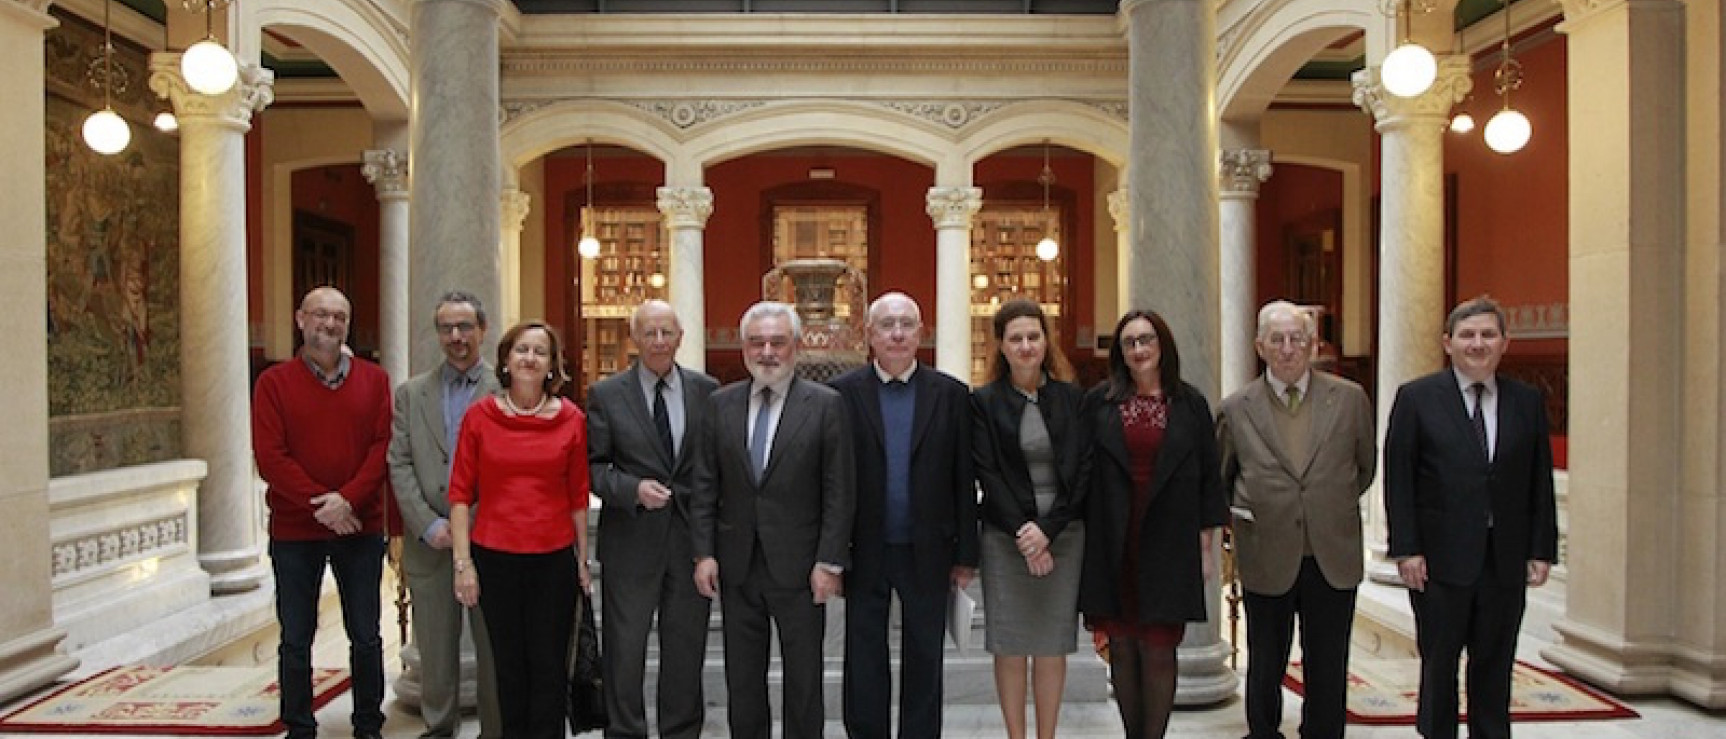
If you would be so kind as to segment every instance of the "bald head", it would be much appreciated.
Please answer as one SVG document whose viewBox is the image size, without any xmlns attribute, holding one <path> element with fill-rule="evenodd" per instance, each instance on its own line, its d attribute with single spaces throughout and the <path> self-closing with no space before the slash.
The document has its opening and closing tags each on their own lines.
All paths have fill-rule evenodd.
<svg viewBox="0 0 1726 739">
<path fill-rule="evenodd" d="M 301 332 L 306 351 L 318 360 L 329 359 L 332 365 L 347 337 L 352 307 L 343 293 L 333 287 L 324 286 L 313 289 L 305 295 L 295 316 L 296 324 Z"/>
<path fill-rule="evenodd" d="M 639 350 L 641 364 L 654 374 L 663 376 L 673 368 L 676 353 L 681 344 L 682 330 L 678 317 L 670 304 L 662 300 L 652 299 L 643 302 L 630 316 L 631 338 Z"/>
</svg>

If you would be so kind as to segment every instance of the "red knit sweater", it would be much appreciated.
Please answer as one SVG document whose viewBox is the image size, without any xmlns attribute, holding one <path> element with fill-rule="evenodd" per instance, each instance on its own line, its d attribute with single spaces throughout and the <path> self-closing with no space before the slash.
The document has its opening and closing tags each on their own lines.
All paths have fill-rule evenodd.
<svg viewBox="0 0 1726 739">
<path fill-rule="evenodd" d="M 391 390 L 387 374 L 377 365 L 354 357 L 348 377 L 339 388 L 332 390 L 322 384 L 300 356 L 272 367 L 260 375 L 253 395 L 253 448 L 259 472 L 267 484 L 270 536 L 276 540 L 299 541 L 335 538 L 335 533 L 315 519 L 312 498 L 334 490 L 346 498 L 363 524 L 365 533 L 376 535 L 383 531 L 383 495 L 388 495 L 385 457 L 391 434 Z"/>
<path fill-rule="evenodd" d="M 450 504 L 476 504 L 470 540 L 488 549 L 521 554 L 552 552 L 575 543 L 576 534 L 571 514 L 588 509 L 590 490 L 585 415 L 566 399 L 554 418 L 506 415 L 493 398 L 486 398 L 474 404 L 464 415 L 452 464 L 448 497 Z"/>
</svg>

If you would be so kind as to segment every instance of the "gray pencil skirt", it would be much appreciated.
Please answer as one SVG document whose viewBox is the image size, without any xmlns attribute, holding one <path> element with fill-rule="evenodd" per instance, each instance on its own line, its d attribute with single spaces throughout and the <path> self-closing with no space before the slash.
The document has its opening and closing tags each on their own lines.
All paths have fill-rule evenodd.
<svg viewBox="0 0 1726 739">
<path fill-rule="evenodd" d="M 986 630 L 985 648 L 993 655 L 1042 656 L 1071 654 L 1077 650 L 1078 615 L 1076 606 L 1084 547 L 1084 525 L 1074 521 L 1066 526 L 1051 548 L 1055 563 L 1053 571 L 1042 578 L 1032 576 L 1011 535 L 985 524 L 981 533 L 980 569 Z"/>
</svg>

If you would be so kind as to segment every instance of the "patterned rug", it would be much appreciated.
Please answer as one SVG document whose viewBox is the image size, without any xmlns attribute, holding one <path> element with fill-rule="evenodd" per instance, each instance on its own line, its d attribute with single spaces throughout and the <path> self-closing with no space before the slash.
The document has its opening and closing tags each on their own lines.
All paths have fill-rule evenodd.
<svg viewBox="0 0 1726 739">
<path fill-rule="evenodd" d="M 1512 678 L 1511 721 L 1567 721 L 1639 717 L 1635 711 L 1597 692 L 1571 677 L 1517 661 Z M 1375 659 L 1351 660 L 1347 701 L 1348 723 L 1368 725 L 1413 725 L 1416 721 L 1420 664 L 1418 659 Z M 1299 694 L 1304 694 L 1301 665 L 1295 660 L 1285 675 L 1285 686 Z M 1466 708 L 1465 694 L 1459 704 Z"/>
<path fill-rule="evenodd" d="M 278 690 L 273 668 L 193 667 L 131 667 L 116 667 L 54 691 L 0 718 L 0 731 L 47 733 L 266 736 L 285 732 L 279 718 Z M 347 689 L 349 681 L 346 669 L 316 669 L 313 675 L 314 711 Z"/>
</svg>

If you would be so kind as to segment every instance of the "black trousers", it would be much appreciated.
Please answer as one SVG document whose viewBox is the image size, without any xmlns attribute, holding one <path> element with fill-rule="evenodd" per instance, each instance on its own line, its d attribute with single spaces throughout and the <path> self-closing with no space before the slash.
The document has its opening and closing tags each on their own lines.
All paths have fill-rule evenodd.
<svg viewBox="0 0 1726 739">
<path fill-rule="evenodd" d="M 580 579 L 573 546 L 547 553 L 523 554 L 503 552 L 474 545 L 472 550 L 492 653 L 504 736 L 513 739 L 563 739 L 566 735 L 568 659 Z"/>
<path fill-rule="evenodd" d="M 1522 576 L 1508 582 L 1494 571 L 1490 545 L 1485 566 L 1476 582 L 1464 586 L 1429 580 L 1425 592 L 1410 591 L 1422 664 L 1417 727 L 1421 735 L 1430 739 L 1454 739 L 1458 734 L 1458 670 L 1461 653 L 1467 652 L 1468 727 L 1470 739 L 1510 739 L 1509 708 L 1516 642 L 1526 602 L 1526 580 Z"/>
<path fill-rule="evenodd" d="M 825 719 L 823 691 L 823 634 L 825 627 L 825 605 L 816 605 L 807 580 L 799 587 L 779 587 L 768 573 L 765 558 L 757 542 L 748 572 L 738 579 L 721 570 L 721 609 L 723 620 L 724 666 L 729 705 L 728 722 L 731 739 L 772 739 L 772 722 L 767 683 L 772 629 L 777 628 L 781 652 L 783 683 L 783 736 L 787 739 L 822 736 Z"/>
<path fill-rule="evenodd" d="M 1347 665 L 1357 589 L 1336 589 L 1327 582 L 1315 558 L 1304 557 L 1294 585 L 1281 595 L 1264 595 L 1246 591 L 1244 598 L 1247 619 L 1248 667 L 1246 682 L 1246 713 L 1250 739 L 1280 737 L 1283 700 L 1283 679 L 1290 656 L 1295 622 L 1299 615 L 1305 697 L 1299 734 L 1307 739 L 1342 739 L 1346 720 Z"/>
<path fill-rule="evenodd" d="M 887 545 L 883 576 L 867 584 L 852 576 L 846 583 L 846 656 L 844 668 L 844 724 L 851 739 L 886 739 L 890 733 L 891 673 L 889 651 L 889 608 L 893 592 L 899 596 L 901 623 L 900 707 L 898 736 L 906 738 L 937 737 L 941 735 L 943 680 L 943 643 L 948 601 L 948 573 L 943 570 L 938 579 L 917 569 L 911 545 Z"/>
</svg>

